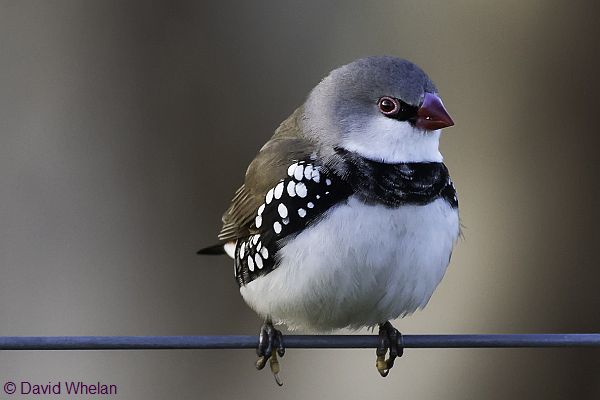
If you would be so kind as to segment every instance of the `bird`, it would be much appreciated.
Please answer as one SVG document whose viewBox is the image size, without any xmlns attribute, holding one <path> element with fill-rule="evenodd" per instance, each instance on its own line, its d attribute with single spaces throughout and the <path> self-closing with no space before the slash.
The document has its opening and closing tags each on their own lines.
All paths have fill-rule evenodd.
<svg viewBox="0 0 600 400">
<path fill-rule="evenodd" d="M 268 361 L 278 383 L 279 362 L 276 357 L 285 355 L 284 338 L 275 325 L 285 324 L 291 331 L 330 332 L 344 328 L 379 327 L 379 345 L 376 351 L 376 369 L 386 377 L 396 357 L 402 355 L 402 335 L 388 321 L 411 314 L 426 305 L 445 273 L 460 232 L 457 193 L 439 149 L 440 130 L 454 125 L 432 81 L 422 69 L 410 61 L 393 56 L 371 56 L 356 60 L 333 70 L 314 87 L 303 104 L 281 123 L 247 168 L 244 179 L 223 216 L 218 244 L 201 249 L 198 254 L 228 254 L 234 261 L 234 275 L 244 300 L 265 322 L 260 331 L 256 367 L 262 369 Z"/>
</svg>

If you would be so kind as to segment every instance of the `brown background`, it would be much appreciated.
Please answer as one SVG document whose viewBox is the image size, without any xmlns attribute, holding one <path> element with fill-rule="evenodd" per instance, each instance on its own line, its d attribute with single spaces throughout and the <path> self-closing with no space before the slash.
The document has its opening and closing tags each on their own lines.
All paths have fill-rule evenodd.
<svg viewBox="0 0 600 400">
<path fill-rule="evenodd" d="M 221 214 L 255 152 L 326 72 L 365 54 L 393 54 L 414 60 L 434 78 L 457 125 L 444 133 L 441 147 L 459 192 L 465 239 L 459 244 L 446 277 L 425 311 L 395 324 L 406 333 L 600 332 L 598 172 L 600 133 L 598 14 L 593 2 L 505 1 L 494 5 L 481 1 L 361 2 L 183 2 L 143 3 L 96 1 L 0 1 L 0 335 L 120 335 L 255 334 L 261 322 L 240 299 L 228 259 L 195 257 L 197 247 L 214 242 Z M 35 383 L 76 379 L 118 384 L 120 399 L 190 398 L 291 399 L 311 398 L 502 399 L 600 399 L 600 352 L 588 349 L 521 350 L 409 350 L 385 381 L 376 374 L 373 350 L 289 350 L 283 364 L 284 389 L 276 388 L 269 373 L 253 370 L 254 351 L 8 352 L 0 353 L 0 380 L 28 380 Z"/>
</svg>

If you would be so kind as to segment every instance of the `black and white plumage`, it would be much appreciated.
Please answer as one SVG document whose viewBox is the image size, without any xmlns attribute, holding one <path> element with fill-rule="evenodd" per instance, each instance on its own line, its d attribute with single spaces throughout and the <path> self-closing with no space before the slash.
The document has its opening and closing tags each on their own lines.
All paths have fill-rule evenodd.
<svg viewBox="0 0 600 400">
<path fill-rule="evenodd" d="M 223 218 L 224 225 L 219 236 L 228 254 L 234 258 L 234 271 L 243 298 L 260 315 L 293 328 L 322 331 L 348 327 L 373 326 L 410 313 L 425 306 L 444 274 L 459 233 L 458 203 L 455 190 L 438 148 L 440 129 L 452 125 L 433 84 L 424 72 L 412 63 L 393 57 L 368 57 L 334 70 L 315 87 L 304 104 L 282 123 L 248 168 L 244 184 L 237 192 Z"/>
<path fill-rule="evenodd" d="M 235 276 L 241 288 L 255 279 L 266 275 L 279 266 L 279 251 L 281 242 L 292 237 L 316 222 L 325 215 L 331 207 L 345 200 L 351 193 L 350 187 L 335 175 L 327 174 L 321 166 L 315 164 L 310 160 L 300 160 L 292 163 L 288 168 L 286 177 L 280 181 L 266 193 L 264 201 L 258 208 L 253 224 L 253 234 L 236 242 L 234 257 Z"/>
</svg>

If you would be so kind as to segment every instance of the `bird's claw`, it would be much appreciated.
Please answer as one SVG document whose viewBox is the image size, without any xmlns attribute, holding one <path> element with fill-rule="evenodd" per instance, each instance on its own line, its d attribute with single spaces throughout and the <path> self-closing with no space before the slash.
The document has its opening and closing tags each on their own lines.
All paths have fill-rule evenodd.
<svg viewBox="0 0 600 400">
<path fill-rule="evenodd" d="M 387 321 L 379 326 L 379 344 L 376 350 L 377 359 L 376 360 L 376 368 L 382 377 L 386 377 L 389 373 L 390 369 L 393 367 L 395 359 L 403 354 L 402 336 L 400 332 L 392 326 L 390 322 Z M 388 358 L 386 359 L 385 357 L 389 350 Z"/>
<path fill-rule="evenodd" d="M 272 321 L 266 321 L 261 328 L 259 336 L 259 342 L 257 350 L 258 358 L 255 365 L 257 369 L 262 370 L 268 361 L 276 382 L 281 387 L 283 384 L 279 377 L 280 367 L 277 356 L 283 357 L 285 353 L 285 348 L 283 342 L 283 336 L 281 332 L 273 327 Z"/>
</svg>

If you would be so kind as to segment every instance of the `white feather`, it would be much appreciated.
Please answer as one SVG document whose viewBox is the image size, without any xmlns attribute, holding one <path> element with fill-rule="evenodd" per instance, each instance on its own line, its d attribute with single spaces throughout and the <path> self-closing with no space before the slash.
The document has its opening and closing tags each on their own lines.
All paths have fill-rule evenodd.
<svg viewBox="0 0 600 400">
<path fill-rule="evenodd" d="M 442 162 L 443 158 L 439 150 L 439 144 L 440 130 L 432 131 L 427 131 L 415 128 L 407 122 L 395 120 L 382 115 L 372 118 L 365 118 L 366 123 L 349 128 L 349 133 L 342 140 L 341 146 L 347 150 L 355 152 L 371 160 L 382 161 L 389 163 L 412 162 Z"/>
<path fill-rule="evenodd" d="M 224 250 L 229 257 L 234 258 L 235 256 L 235 250 L 237 242 L 238 241 L 232 241 L 224 244 Z"/>
<path fill-rule="evenodd" d="M 347 202 L 331 209 L 323 220 L 302 232 L 285 244 L 278 254 L 281 260 L 280 266 L 270 273 L 251 282 L 240 289 L 244 300 L 261 316 L 270 316 L 275 321 L 285 323 L 291 328 L 324 331 L 345 327 L 356 328 L 373 325 L 410 313 L 425 306 L 445 273 L 454 244 L 459 234 L 459 213 L 440 198 L 425 206 L 405 206 L 393 209 L 378 205 L 367 205 L 352 196 Z"/>
</svg>

